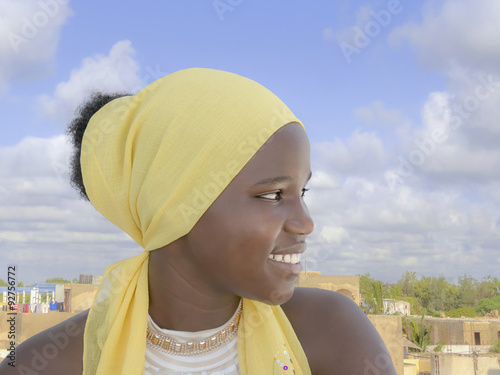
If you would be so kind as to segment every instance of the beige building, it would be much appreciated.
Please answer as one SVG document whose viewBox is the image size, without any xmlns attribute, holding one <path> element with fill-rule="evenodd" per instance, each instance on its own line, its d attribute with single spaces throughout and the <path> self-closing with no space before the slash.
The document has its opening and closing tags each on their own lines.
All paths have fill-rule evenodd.
<svg viewBox="0 0 500 375">
<path fill-rule="evenodd" d="M 435 353 L 431 353 L 431 375 L 475 375 L 495 375 L 500 374 L 500 355 L 496 354 L 465 355 L 459 354 Z"/>
<path fill-rule="evenodd" d="M 425 324 L 432 327 L 431 334 L 431 344 L 438 345 L 442 340 L 447 345 L 469 345 L 473 346 L 488 345 L 492 345 L 494 341 L 500 339 L 500 319 L 483 319 L 461 318 L 448 318 L 444 319 L 440 318 L 425 317 Z"/>
<path fill-rule="evenodd" d="M 81 312 L 90 308 L 93 302 L 99 285 L 93 284 L 65 284 L 65 307 L 67 312 L 76 313 Z"/>
<path fill-rule="evenodd" d="M 360 295 L 359 276 L 343 276 L 323 275 L 318 271 L 302 271 L 298 278 L 295 280 L 295 286 L 302 287 L 309 287 L 329 290 L 337 292 L 350 298 L 360 306 L 361 300 Z"/>
</svg>

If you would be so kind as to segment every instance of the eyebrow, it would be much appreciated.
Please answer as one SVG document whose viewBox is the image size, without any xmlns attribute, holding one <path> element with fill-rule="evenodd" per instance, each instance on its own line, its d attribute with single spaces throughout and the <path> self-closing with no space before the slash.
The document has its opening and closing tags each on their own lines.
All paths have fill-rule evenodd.
<svg viewBox="0 0 500 375">
<path fill-rule="evenodd" d="M 277 177 L 267 178 L 262 180 L 258 182 L 251 187 L 254 187 L 264 186 L 285 182 L 292 182 L 293 178 L 289 176 L 279 176 Z M 306 183 L 310 180 L 312 175 L 312 171 L 311 171 L 308 177 Z"/>
</svg>

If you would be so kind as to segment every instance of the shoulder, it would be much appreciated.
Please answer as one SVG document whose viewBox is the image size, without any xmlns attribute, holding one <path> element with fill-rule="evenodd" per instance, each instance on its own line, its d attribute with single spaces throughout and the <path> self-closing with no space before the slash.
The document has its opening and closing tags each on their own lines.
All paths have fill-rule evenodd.
<svg viewBox="0 0 500 375">
<path fill-rule="evenodd" d="M 386 347 L 373 325 L 358 305 L 348 298 L 336 292 L 313 288 L 302 288 L 296 287 L 291 299 L 281 306 L 291 323 L 308 359 L 313 374 L 331 374 L 333 368 L 340 374 L 364 374 L 376 370 L 380 373 L 389 375 L 396 374 Z"/>
<path fill-rule="evenodd" d="M 33 336 L 19 345 L 15 351 L 15 368 L 8 364 L 9 358 L 7 357 L 0 365 L 0 373 L 7 375 L 21 374 L 54 375 L 81 375 L 83 370 L 83 364 L 82 360 L 83 354 L 83 337 L 88 314 L 88 310 L 85 311 Z"/>
</svg>

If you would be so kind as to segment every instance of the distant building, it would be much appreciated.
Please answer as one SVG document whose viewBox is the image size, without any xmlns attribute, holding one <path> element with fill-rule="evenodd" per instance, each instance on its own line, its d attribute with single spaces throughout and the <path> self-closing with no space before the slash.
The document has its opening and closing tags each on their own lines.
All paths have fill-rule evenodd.
<svg viewBox="0 0 500 375">
<path fill-rule="evenodd" d="M 383 299 L 383 310 L 384 315 L 392 315 L 399 314 L 404 316 L 408 316 L 411 315 L 411 306 L 409 302 L 396 300 L 392 299 Z"/>
<path fill-rule="evenodd" d="M 79 284 L 93 284 L 93 279 L 92 275 L 80 274 L 79 279 Z"/>
<path fill-rule="evenodd" d="M 323 275 L 318 271 L 302 271 L 295 281 L 295 286 L 302 287 L 311 287 L 334 291 L 344 295 L 350 298 L 360 306 L 361 300 L 360 295 L 359 276 L 343 276 Z"/>
<path fill-rule="evenodd" d="M 447 345 L 464 345 L 475 346 L 492 345 L 494 341 L 500 339 L 500 319 L 468 318 L 445 318 L 447 319 L 429 317 L 425 317 L 425 325 L 432 327 L 431 334 L 431 344 L 438 345 L 442 340 Z"/>
</svg>

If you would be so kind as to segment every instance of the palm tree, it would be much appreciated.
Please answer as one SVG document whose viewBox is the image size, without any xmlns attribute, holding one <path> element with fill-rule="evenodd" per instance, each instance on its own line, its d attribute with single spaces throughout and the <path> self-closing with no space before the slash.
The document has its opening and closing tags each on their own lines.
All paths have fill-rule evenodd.
<svg viewBox="0 0 500 375">
<path fill-rule="evenodd" d="M 382 283 L 379 281 L 372 281 L 371 286 L 370 284 L 370 289 L 365 292 L 365 300 L 372 310 L 374 314 L 379 314 L 377 315 L 383 314 L 384 311 L 382 293 Z"/>
<path fill-rule="evenodd" d="M 431 328 L 425 327 L 424 323 L 424 319 L 425 315 L 422 315 L 420 323 L 421 324 L 417 324 L 413 318 L 414 317 L 410 317 L 411 324 L 405 319 L 404 329 L 408 339 L 424 351 L 430 342 L 430 338 Z"/>
</svg>

